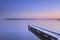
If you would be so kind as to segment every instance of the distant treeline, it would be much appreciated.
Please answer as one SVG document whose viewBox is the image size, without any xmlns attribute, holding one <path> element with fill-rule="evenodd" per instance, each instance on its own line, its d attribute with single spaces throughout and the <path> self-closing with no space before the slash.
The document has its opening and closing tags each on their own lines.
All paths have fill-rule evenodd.
<svg viewBox="0 0 60 40">
<path fill-rule="evenodd" d="M 7 18 L 4 20 L 60 20 L 60 19 L 41 19 L 29 18 Z"/>
<path fill-rule="evenodd" d="M 29 19 L 17 18 L 8 18 L 4 20 L 38 20 L 36 19 Z"/>
</svg>

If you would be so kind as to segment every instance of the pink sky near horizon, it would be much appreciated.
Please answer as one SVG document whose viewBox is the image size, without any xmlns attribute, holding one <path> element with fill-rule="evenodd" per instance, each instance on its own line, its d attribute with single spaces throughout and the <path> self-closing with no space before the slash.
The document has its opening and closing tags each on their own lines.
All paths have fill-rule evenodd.
<svg viewBox="0 0 60 40">
<path fill-rule="evenodd" d="M 43 19 L 48 18 L 46 19 L 51 18 L 60 18 L 60 12 L 52 12 L 48 13 L 50 12 L 46 13 L 40 13 L 42 14 L 38 13 L 33 13 L 29 14 L 31 13 L 27 14 L 29 13 L 22 14 L 24 13 L 19 14 L 21 13 L 17 13 L 13 12 L 15 13 L 8 13 L 4 15 L 2 13 L 3 16 L 1 17 L 6 18 L 42 18 Z"/>
</svg>

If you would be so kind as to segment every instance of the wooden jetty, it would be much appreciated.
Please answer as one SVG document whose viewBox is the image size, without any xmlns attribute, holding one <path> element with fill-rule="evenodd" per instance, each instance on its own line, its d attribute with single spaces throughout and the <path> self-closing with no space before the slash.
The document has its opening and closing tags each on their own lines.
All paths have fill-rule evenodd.
<svg viewBox="0 0 60 40">
<path fill-rule="evenodd" d="M 38 37 L 42 40 L 60 40 L 60 34 L 50 31 L 40 27 L 33 25 L 28 25 L 28 29 Z"/>
</svg>

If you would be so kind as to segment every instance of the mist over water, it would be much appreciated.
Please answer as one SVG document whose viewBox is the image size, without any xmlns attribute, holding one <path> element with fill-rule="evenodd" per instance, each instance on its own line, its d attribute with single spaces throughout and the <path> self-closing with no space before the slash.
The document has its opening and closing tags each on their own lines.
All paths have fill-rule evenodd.
<svg viewBox="0 0 60 40">
<path fill-rule="evenodd" d="M 60 29 L 60 21 L 54 20 L 0 20 L 0 39 L 8 39 L 13 40 L 11 39 L 20 40 L 39 40 L 39 38 L 31 32 L 28 30 L 28 25 L 31 24 L 32 25 L 36 25 L 42 28 L 55 32 L 59 34 L 60 34 L 59 27 Z"/>
</svg>

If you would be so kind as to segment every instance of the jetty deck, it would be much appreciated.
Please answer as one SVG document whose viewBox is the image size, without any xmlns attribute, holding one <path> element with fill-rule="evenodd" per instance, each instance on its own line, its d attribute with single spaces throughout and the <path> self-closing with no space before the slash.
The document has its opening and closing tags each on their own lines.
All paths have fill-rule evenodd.
<svg viewBox="0 0 60 40">
<path fill-rule="evenodd" d="M 33 25 L 28 25 L 28 29 L 38 37 L 43 40 L 60 40 L 60 34 L 50 31 L 40 27 Z"/>
</svg>

